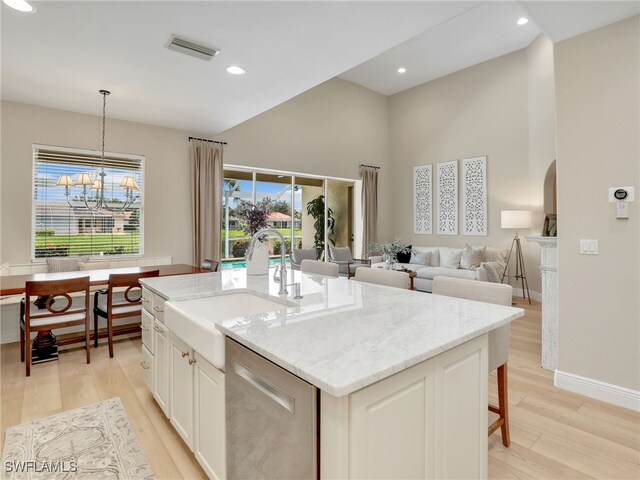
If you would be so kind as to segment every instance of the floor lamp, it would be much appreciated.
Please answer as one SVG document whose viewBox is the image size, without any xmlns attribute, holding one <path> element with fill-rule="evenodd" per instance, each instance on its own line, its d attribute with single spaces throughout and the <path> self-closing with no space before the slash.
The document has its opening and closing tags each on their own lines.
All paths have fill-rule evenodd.
<svg viewBox="0 0 640 480">
<path fill-rule="evenodd" d="M 501 211 L 501 229 L 515 229 L 516 233 L 512 243 L 510 251 L 506 261 L 505 269 L 502 278 L 502 283 L 507 276 L 507 272 L 511 256 L 515 246 L 516 254 L 516 271 L 515 275 L 516 283 L 520 280 L 522 287 L 522 295 L 525 296 L 525 287 L 529 304 L 531 304 L 530 294 L 526 277 L 525 266 L 518 230 L 531 228 L 532 216 L 530 211 L 520 210 L 514 211 Z"/>
</svg>

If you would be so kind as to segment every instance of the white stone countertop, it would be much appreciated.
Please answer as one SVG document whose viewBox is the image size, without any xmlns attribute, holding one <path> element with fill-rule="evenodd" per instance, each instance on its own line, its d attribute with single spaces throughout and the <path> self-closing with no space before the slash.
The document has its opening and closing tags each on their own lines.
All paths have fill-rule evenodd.
<svg viewBox="0 0 640 480">
<path fill-rule="evenodd" d="M 247 276 L 244 270 L 227 270 L 215 273 L 141 279 L 141 283 L 160 296 L 171 301 L 190 299 L 248 290 L 262 297 L 268 296 L 283 303 L 281 309 L 259 314 L 216 321 L 216 328 L 226 335 L 328 393 L 337 397 L 349 394 L 508 323 L 524 314 L 523 309 L 477 302 L 419 292 L 367 284 L 344 278 L 335 279 L 289 271 L 289 283 L 300 282 L 303 299 L 292 299 L 290 286 L 288 298 L 278 297 L 278 284 L 269 276 Z"/>
</svg>

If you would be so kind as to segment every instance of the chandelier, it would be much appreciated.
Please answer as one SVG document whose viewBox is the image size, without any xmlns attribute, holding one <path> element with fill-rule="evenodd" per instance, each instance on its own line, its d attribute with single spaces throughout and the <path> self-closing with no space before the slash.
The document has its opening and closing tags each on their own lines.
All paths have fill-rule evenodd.
<svg viewBox="0 0 640 480">
<path fill-rule="evenodd" d="M 105 136 L 106 114 L 106 96 L 111 94 L 106 90 L 98 90 L 103 97 L 102 129 L 101 168 L 96 179 L 92 178 L 91 173 L 79 173 L 75 181 L 68 175 L 61 175 L 56 184 L 56 186 L 65 188 L 65 198 L 70 207 L 75 210 L 94 212 L 104 211 L 115 212 L 123 211 L 127 209 L 140 197 L 134 193 L 139 191 L 139 187 L 132 176 L 125 176 L 121 182 L 119 187 L 124 188 L 125 199 L 116 206 L 108 204 L 105 198 L 105 178 L 107 175 L 105 169 Z M 80 205 L 73 205 L 70 199 L 70 187 L 83 187 L 79 196 Z M 91 189 L 96 193 L 91 196 Z"/>
</svg>

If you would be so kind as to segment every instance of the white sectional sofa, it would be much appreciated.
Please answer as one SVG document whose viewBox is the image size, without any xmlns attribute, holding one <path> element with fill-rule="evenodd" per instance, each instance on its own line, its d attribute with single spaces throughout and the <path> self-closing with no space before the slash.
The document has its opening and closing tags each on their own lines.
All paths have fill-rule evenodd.
<svg viewBox="0 0 640 480">
<path fill-rule="evenodd" d="M 507 250 L 490 247 L 474 246 L 465 246 L 465 249 L 444 247 L 427 247 L 413 246 L 410 263 L 395 263 L 396 269 L 404 267 L 417 273 L 413 283 L 417 291 L 431 292 L 433 279 L 437 276 L 441 276 L 482 281 L 498 281 L 496 274 L 502 275 L 500 269 L 505 267 Z M 371 268 L 386 268 L 387 264 L 382 256 L 371 256 Z M 463 258 L 463 252 L 466 248 L 467 255 Z"/>
</svg>

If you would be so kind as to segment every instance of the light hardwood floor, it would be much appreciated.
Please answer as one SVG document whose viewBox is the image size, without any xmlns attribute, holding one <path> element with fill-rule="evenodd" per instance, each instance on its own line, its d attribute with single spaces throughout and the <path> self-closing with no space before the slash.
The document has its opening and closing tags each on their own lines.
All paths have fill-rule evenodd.
<svg viewBox="0 0 640 480">
<path fill-rule="evenodd" d="M 515 300 L 526 309 L 526 316 L 512 323 L 509 368 L 509 399 L 512 444 L 508 449 L 503 447 L 498 432 L 491 437 L 489 443 L 489 478 L 519 479 L 640 478 L 640 417 L 638 413 L 554 388 L 552 373 L 540 369 L 540 304 L 529 306 L 519 298 Z M 117 340 L 115 347 L 115 358 L 109 359 L 106 344 L 92 350 L 92 363 L 85 365 L 82 349 L 64 352 L 57 362 L 33 366 L 31 378 L 24 377 L 24 366 L 19 360 L 18 344 L 1 345 L 1 443 L 7 427 L 62 411 L 86 405 L 116 396 L 121 398 L 128 416 L 153 469 L 159 479 L 206 478 L 193 455 L 178 436 L 149 393 L 143 382 L 140 361 L 140 338 Z M 497 402 L 496 378 L 494 372 L 490 378 L 490 400 Z"/>
</svg>

